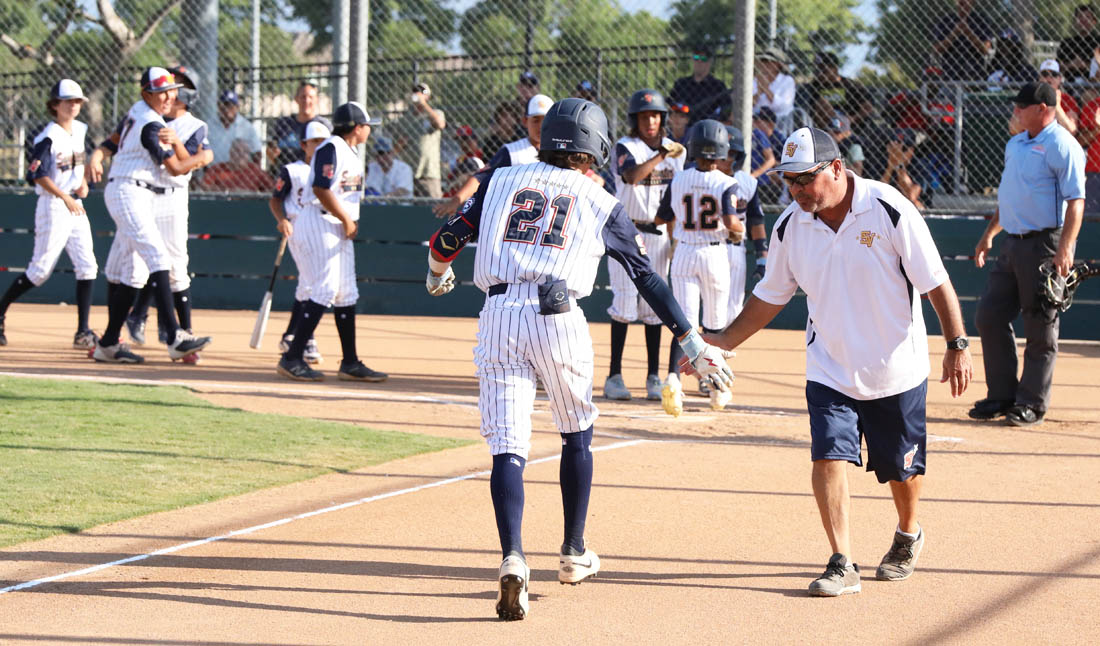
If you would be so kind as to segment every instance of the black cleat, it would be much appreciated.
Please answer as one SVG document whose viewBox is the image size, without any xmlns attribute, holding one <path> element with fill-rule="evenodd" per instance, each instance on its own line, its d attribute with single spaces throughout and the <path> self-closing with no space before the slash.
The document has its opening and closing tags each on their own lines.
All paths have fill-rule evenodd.
<svg viewBox="0 0 1100 646">
<path fill-rule="evenodd" d="M 1014 403 L 1013 401 L 987 399 L 978 400 L 968 414 L 970 418 L 983 421 L 990 420 L 1003 416 L 1013 407 Z"/>
<path fill-rule="evenodd" d="M 277 373 L 293 380 L 318 382 L 323 381 L 324 377 L 323 373 L 312 369 L 303 359 L 289 359 L 284 356 L 280 360 L 277 367 Z"/>
<path fill-rule="evenodd" d="M 373 382 L 382 382 L 388 379 L 388 374 L 376 371 L 365 366 L 360 360 L 352 364 L 348 364 L 342 363 L 338 373 L 339 380 Z"/>
</svg>

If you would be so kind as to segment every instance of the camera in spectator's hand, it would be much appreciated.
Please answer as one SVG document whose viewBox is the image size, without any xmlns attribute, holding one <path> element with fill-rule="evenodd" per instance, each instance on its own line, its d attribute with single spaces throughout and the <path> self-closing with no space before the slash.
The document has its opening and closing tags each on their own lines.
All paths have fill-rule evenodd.
<svg viewBox="0 0 1100 646">
<path fill-rule="evenodd" d="M 418 83 L 413 86 L 412 93 L 410 99 L 412 103 L 419 103 L 423 99 L 428 99 L 431 95 L 431 91 L 428 85 L 424 83 Z"/>
</svg>

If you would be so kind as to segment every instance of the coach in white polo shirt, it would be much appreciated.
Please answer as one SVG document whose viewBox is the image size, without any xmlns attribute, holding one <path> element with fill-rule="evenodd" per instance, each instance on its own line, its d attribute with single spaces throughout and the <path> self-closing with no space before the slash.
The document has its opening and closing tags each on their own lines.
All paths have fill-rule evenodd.
<svg viewBox="0 0 1100 646">
<path fill-rule="evenodd" d="M 965 391 L 971 376 L 971 362 L 958 300 L 925 222 L 909 201 L 890 185 L 861 178 L 846 170 L 834 140 L 823 130 L 802 127 L 786 139 L 780 164 L 773 169 L 786 183 L 794 200 L 776 222 L 769 247 L 768 270 L 739 316 L 723 332 L 704 338 L 725 349 L 734 349 L 771 321 L 801 287 L 807 297 L 807 399 L 810 418 L 813 490 L 833 553 L 824 574 L 808 586 L 811 595 L 834 596 L 860 591 L 859 573 L 850 556 L 847 462 L 861 465 L 860 440 L 866 439 L 869 469 L 882 483 L 889 482 L 899 519 L 892 545 L 875 574 L 880 580 L 902 580 L 912 573 L 925 537 L 915 515 L 925 467 L 925 408 L 929 355 L 920 295 L 927 292 L 951 348 L 944 357 L 941 382 L 949 381 L 953 397 Z"/>
</svg>

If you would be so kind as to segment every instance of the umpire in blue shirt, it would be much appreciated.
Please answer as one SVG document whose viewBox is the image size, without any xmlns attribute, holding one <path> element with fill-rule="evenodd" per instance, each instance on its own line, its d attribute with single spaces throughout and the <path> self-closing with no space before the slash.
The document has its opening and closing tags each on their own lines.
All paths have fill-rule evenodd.
<svg viewBox="0 0 1100 646">
<path fill-rule="evenodd" d="M 989 275 L 988 284 L 978 306 L 976 321 L 981 338 L 988 395 L 969 411 L 970 418 L 988 420 L 1004 415 L 1012 426 L 1029 426 L 1041 422 L 1048 408 L 1057 346 L 1059 324 L 1058 311 L 1039 297 L 1040 264 L 1051 260 L 1059 273 L 1065 277 L 1073 262 L 1074 250 L 1083 215 L 1085 191 L 1085 153 L 1072 135 L 1055 121 L 1057 97 L 1050 85 L 1036 82 L 1025 85 L 1015 97 L 1014 116 L 1024 129 L 1006 143 L 1004 168 L 998 192 L 998 208 L 975 248 L 975 265 L 983 268 L 994 237 L 1002 230 L 1007 234 Z M 1026 338 L 1022 374 L 1019 378 L 1013 321 L 1021 314 Z"/>
</svg>

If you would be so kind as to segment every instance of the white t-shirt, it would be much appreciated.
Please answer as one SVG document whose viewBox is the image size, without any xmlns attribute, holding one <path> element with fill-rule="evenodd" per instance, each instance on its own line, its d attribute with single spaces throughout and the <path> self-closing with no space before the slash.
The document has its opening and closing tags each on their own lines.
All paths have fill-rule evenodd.
<svg viewBox="0 0 1100 646">
<path fill-rule="evenodd" d="M 800 287 L 806 293 L 809 318 L 807 325 L 807 380 L 818 382 L 860 401 L 883 398 L 912 389 L 927 379 L 930 368 L 927 341 L 920 296 L 949 280 L 943 262 L 925 222 L 913 205 L 894 188 L 880 182 L 858 178 L 848 171 L 847 176 L 854 184 L 851 210 L 836 232 L 793 202 L 780 217 L 773 229 L 765 277 L 752 291 L 757 298 L 775 305 L 785 305 Z"/>
<path fill-rule="evenodd" d="M 230 161 L 230 152 L 233 141 L 237 139 L 243 139 L 248 142 L 250 153 L 259 153 L 262 148 L 259 136 L 252 124 L 241 115 L 237 114 L 235 119 L 226 128 L 216 116 L 208 125 L 208 138 L 211 149 L 214 155 L 214 164 Z"/>
<path fill-rule="evenodd" d="M 385 171 L 377 161 L 371 161 L 368 165 L 366 181 L 366 189 L 372 189 L 380 195 L 386 195 L 397 189 L 405 189 L 410 196 L 413 192 L 413 171 L 409 165 L 399 159 L 394 159 L 389 171 Z"/>
<path fill-rule="evenodd" d="M 793 77 L 783 73 L 779 73 L 768 86 L 773 94 L 771 100 L 762 92 L 757 96 L 758 87 L 756 79 L 753 80 L 753 94 L 756 98 L 753 107 L 754 113 L 762 107 L 768 107 L 772 109 L 778 118 L 782 119 L 793 112 L 796 87 Z"/>
</svg>

